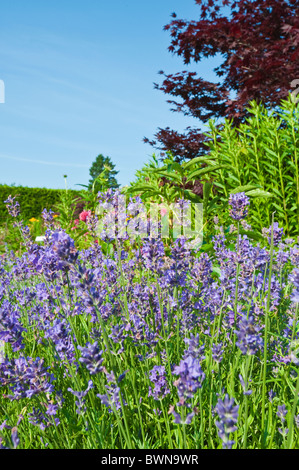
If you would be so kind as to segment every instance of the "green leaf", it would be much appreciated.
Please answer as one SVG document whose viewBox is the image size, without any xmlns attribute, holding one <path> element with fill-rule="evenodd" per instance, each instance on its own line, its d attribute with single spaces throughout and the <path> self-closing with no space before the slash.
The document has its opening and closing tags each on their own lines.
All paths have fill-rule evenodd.
<svg viewBox="0 0 299 470">
<path fill-rule="evenodd" d="M 182 190 L 183 194 L 186 198 L 192 202 L 197 203 L 203 202 L 202 201 L 199 197 L 191 191 L 189 190 Z"/>
<path fill-rule="evenodd" d="M 203 194 L 204 200 L 208 201 L 211 191 L 213 184 L 209 182 L 204 182 L 203 187 Z"/>
<path fill-rule="evenodd" d="M 273 197 L 272 193 L 264 191 L 264 190 L 257 189 L 255 190 L 247 191 L 245 194 L 248 196 L 256 198 L 263 197 Z"/>
<path fill-rule="evenodd" d="M 209 156 L 199 156 L 201 157 L 197 157 L 187 162 L 184 162 L 182 166 L 183 166 L 184 170 L 186 170 L 196 164 L 199 163 L 207 161 L 212 161 L 211 157 Z M 217 156 L 216 158 L 218 158 Z"/>
<path fill-rule="evenodd" d="M 80 237 L 88 232 L 88 230 L 86 227 L 85 229 L 81 229 L 80 232 L 76 233 L 78 234 L 72 236 L 72 238 L 75 240 L 73 241 L 77 241 Z"/>
<path fill-rule="evenodd" d="M 201 247 L 200 251 L 207 252 L 213 249 L 213 245 L 211 244 L 206 244 L 208 243 L 204 244 Z"/>
<path fill-rule="evenodd" d="M 157 190 L 155 189 L 157 188 L 152 185 L 139 185 L 141 186 L 136 186 L 132 188 L 130 188 L 130 192 L 136 192 L 148 190 Z"/>
<path fill-rule="evenodd" d="M 228 168 L 226 169 L 231 169 L 231 165 L 222 164 L 220 165 L 214 165 L 198 170 L 193 171 L 189 176 L 188 175 L 187 181 L 191 181 L 191 180 L 196 178 L 197 176 L 201 176 L 208 173 L 221 169 Z"/>
<path fill-rule="evenodd" d="M 273 187 L 272 190 L 273 192 L 281 198 L 283 197 L 281 193 L 279 192 L 277 188 Z"/>
<path fill-rule="evenodd" d="M 256 241 L 261 241 L 265 239 L 263 237 L 259 232 L 255 231 L 247 231 L 240 228 L 239 230 L 239 234 L 249 236 L 247 237 Z"/>
<path fill-rule="evenodd" d="M 168 165 L 167 171 L 169 172 L 170 171 L 174 171 L 172 170 L 178 171 L 181 175 L 183 172 L 182 166 L 179 163 L 175 162 L 170 165 Z M 168 170 L 169 167 L 169 171 Z"/>
<path fill-rule="evenodd" d="M 182 182 L 180 175 L 178 175 L 174 173 L 168 173 L 167 171 L 161 170 L 154 170 L 154 172 L 159 174 L 160 175 L 167 177 L 169 179 L 174 179 L 180 183 Z"/>
<path fill-rule="evenodd" d="M 277 158 L 279 157 L 279 154 L 278 154 L 272 150 L 268 148 L 265 148 L 266 152 L 270 153 L 272 155 Z"/>
<path fill-rule="evenodd" d="M 219 276 L 220 278 L 221 273 L 221 269 L 217 266 L 213 266 L 212 269 L 212 273 L 216 274 L 218 278 Z"/>
<path fill-rule="evenodd" d="M 250 184 L 249 185 L 239 186 L 236 188 L 230 191 L 231 194 L 235 194 L 239 192 L 244 192 L 256 189 L 259 189 L 258 185 L 254 185 Z"/>
</svg>

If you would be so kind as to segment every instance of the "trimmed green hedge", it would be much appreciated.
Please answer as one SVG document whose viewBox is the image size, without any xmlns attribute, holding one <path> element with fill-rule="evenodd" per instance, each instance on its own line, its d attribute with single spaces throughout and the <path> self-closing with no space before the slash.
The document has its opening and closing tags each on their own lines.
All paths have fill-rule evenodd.
<svg viewBox="0 0 299 470">
<path fill-rule="evenodd" d="M 62 189 L 61 190 L 42 188 L 34 188 L 19 186 L 0 185 L 0 224 L 5 222 L 9 216 L 6 206 L 4 202 L 10 194 L 13 198 L 15 196 L 20 205 L 21 216 L 23 220 L 27 220 L 33 217 L 38 218 L 45 207 L 47 210 L 51 209 L 55 211 L 55 204 L 60 203 L 60 194 L 66 190 Z M 75 197 L 73 199 L 80 198 L 80 191 L 72 190 L 67 190 Z"/>
</svg>

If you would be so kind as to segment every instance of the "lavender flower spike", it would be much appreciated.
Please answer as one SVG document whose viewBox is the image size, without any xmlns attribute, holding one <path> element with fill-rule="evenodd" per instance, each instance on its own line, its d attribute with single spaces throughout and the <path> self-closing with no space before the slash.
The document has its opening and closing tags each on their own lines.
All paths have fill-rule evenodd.
<svg viewBox="0 0 299 470">
<path fill-rule="evenodd" d="M 243 219 L 247 216 L 248 212 L 247 206 L 251 205 L 250 204 L 249 198 L 246 196 L 244 192 L 234 194 L 230 194 L 229 201 L 228 200 L 230 207 L 231 205 L 230 211 L 230 215 L 233 219 L 238 221 Z"/>
<path fill-rule="evenodd" d="M 284 230 L 283 228 L 279 228 L 279 226 L 277 222 L 274 222 L 273 225 L 273 244 L 274 246 L 278 246 L 281 241 L 283 234 Z M 267 237 L 268 242 L 271 246 L 272 232 L 272 225 L 267 229 L 264 228 L 262 231 L 263 236 L 266 237 Z"/>
<path fill-rule="evenodd" d="M 295 288 L 294 288 L 290 298 L 292 302 L 299 303 L 299 269 L 294 269 L 292 273 L 289 277 L 290 281 L 293 282 Z"/>
<path fill-rule="evenodd" d="M 103 360 L 102 355 L 103 351 L 101 350 L 100 352 L 97 341 L 92 344 L 88 342 L 85 347 L 78 346 L 78 349 L 81 351 L 82 355 L 79 359 L 79 361 L 85 364 L 87 368 L 91 375 L 97 374 L 103 370 L 102 364 Z"/>
<path fill-rule="evenodd" d="M 4 201 L 4 202 L 9 213 L 12 217 L 18 217 L 20 214 L 20 206 L 19 202 L 15 201 L 16 196 L 13 197 L 10 195 L 7 200 Z"/>
<path fill-rule="evenodd" d="M 239 407 L 238 405 L 234 406 L 234 398 L 229 398 L 228 394 L 226 394 L 224 400 L 219 399 L 216 406 L 214 410 L 218 415 L 221 421 L 216 421 L 215 423 L 219 430 L 218 434 L 221 439 L 223 443 L 223 448 L 231 449 L 234 441 L 229 440 L 229 435 L 237 430 L 238 413 Z"/>
<path fill-rule="evenodd" d="M 157 400 L 163 399 L 166 395 L 170 393 L 165 376 L 166 371 L 164 366 L 154 366 L 149 375 L 151 381 L 154 385 L 154 389 L 151 388 L 153 387 L 149 387 L 149 392 L 148 396 L 153 396 L 154 399 Z"/>
<path fill-rule="evenodd" d="M 236 344 L 239 348 L 243 354 L 253 355 L 257 353 L 263 346 L 263 341 L 260 333 L 261 327 L 257 326 L 253 316 L 249 316 L 247 320 L 246 316 L 242 316 L 242 317 L 239 323 L 238 330 L 235 332 L 238 340 Z"/>
</svg>

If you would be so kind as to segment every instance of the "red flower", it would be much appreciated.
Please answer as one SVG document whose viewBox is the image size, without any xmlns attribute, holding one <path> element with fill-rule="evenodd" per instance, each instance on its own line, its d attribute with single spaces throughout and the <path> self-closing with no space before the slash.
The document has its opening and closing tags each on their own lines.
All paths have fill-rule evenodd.
<svg viewBox="0 0 299 470">
<path fill-rule="evenodd" d="M 80 222 L 80 220 L 79 219 L 75 219 L 74 221 L 74 225 L 71 229 L 71 230 L 75 230 Z"/>
<path fill-rule="evenodd" d="M 91 211 L 89 210 L 87 211 L 82 211 L 79 216 L 79 219 L 82 221 L 86 222 L 86 218 L 89 217 L 91 217 Z"/>
</svg>

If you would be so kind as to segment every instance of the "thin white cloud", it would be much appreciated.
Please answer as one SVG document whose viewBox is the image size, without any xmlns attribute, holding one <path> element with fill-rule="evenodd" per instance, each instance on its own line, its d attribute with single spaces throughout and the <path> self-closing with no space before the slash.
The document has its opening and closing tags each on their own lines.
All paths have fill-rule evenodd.
<svg viewBox="0 0 299 470">
<path fill-rule="evenodd" d="M 89 165 L 88 165 L 73 163 L 53 162 L 41 160 L 38 160 L 23 158 L 12 156 L 4 155 L 0 154 L 0 158 L 2 158 L 20 161 L 28 162 L 38 164 L 48 165 L 53 166 L 68 167 L 72 167 L 89 168 Z"/>
</svg>

